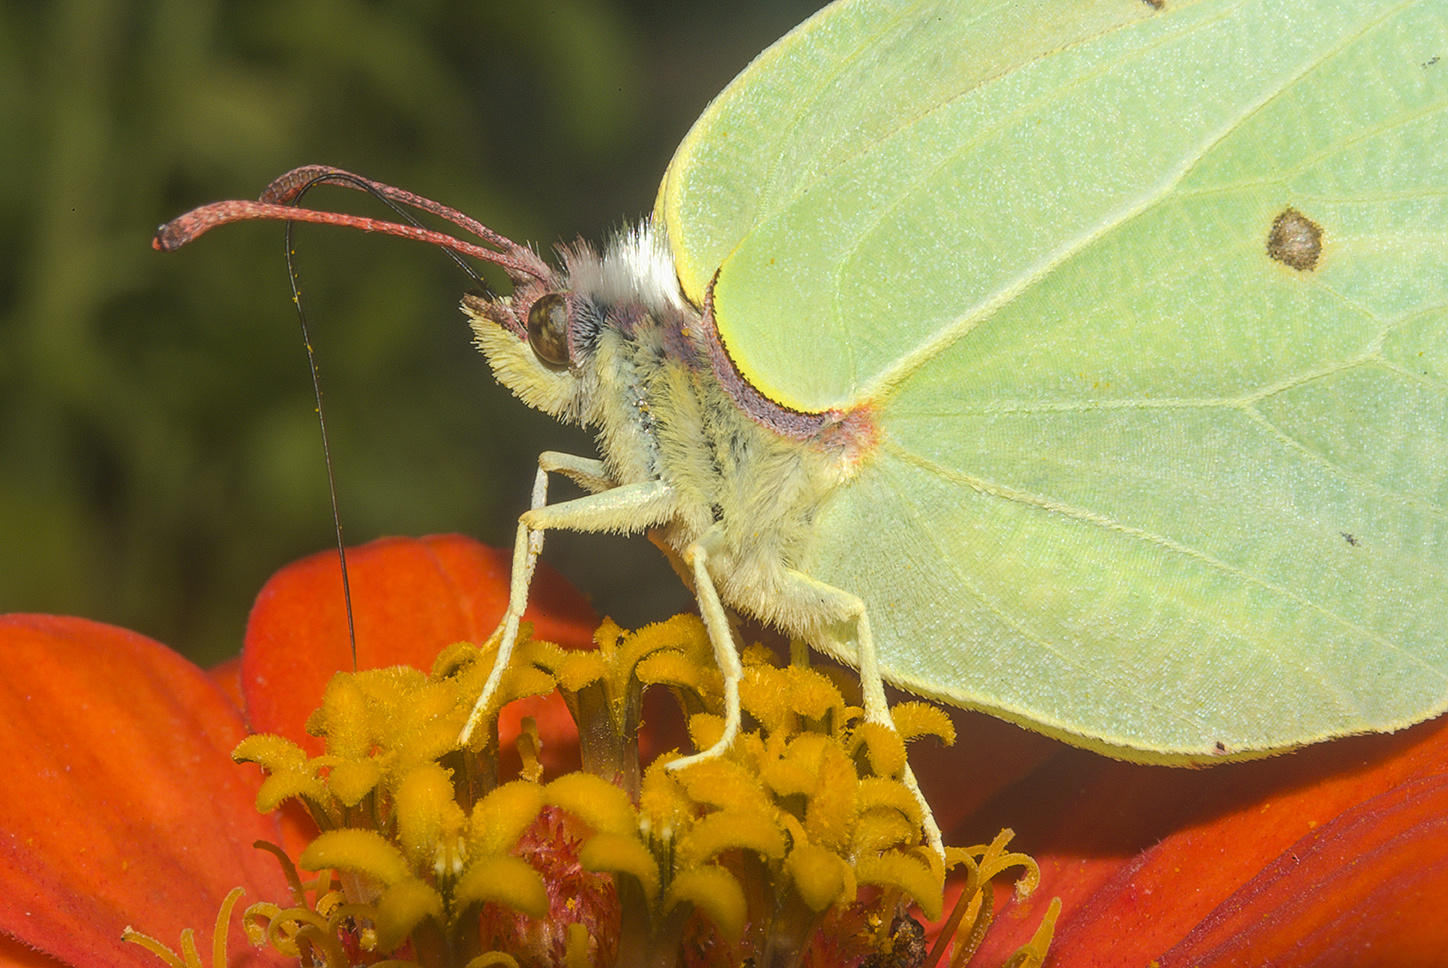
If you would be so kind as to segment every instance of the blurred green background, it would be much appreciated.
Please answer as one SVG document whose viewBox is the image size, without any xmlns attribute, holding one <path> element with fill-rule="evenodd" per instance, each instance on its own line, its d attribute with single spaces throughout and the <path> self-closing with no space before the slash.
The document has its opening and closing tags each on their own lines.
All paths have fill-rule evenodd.
<svg viewBox="0 0 1448 968">
<path fill-rule="evenodd" d="M 750 58 L 819 5 L 815 0 L 738 0 L 726 3 L 476 0 L 209 2 L 205 0 L 58 0 L 0 4 L 0 609 L 83 615 L 145 632 L 207 663 L 236 652 L 252 597 L 276 567 L 333 543 L 331 517 L 306 364 L 285 273 L 281 224 L 232 225 L 175 254 L 159 255 L 148 246 L 156 225 L 204 201 L 255 196 L 273 177 L 301 163 L 334 164 L 451 204 L 512 237 L 550 247 L 580 235 L 597 241 L 646 212 L 674 146 L 706 103 Z M 591 440 L 525 408 L 495 384 L 456 307 L 468 278 L 431 247 L 322 226 L 297 228 L 298 265 L 320 364 L 347 541 L 454 530 L 506 545 L 529 489 L 538 450 L 592 451 Z M 546 557 L 625 625 L 661 618 L 686 600 L 676 578 L 643 538 L 551 536 Z M 310 206 L 386 215 L 363 195 L 325 187 L 308 194 Z"/>
</svg>

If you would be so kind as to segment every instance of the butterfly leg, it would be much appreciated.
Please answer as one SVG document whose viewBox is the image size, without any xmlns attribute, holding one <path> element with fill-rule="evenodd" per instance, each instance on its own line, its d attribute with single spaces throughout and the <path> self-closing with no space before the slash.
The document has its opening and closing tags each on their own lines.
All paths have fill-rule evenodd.
<svg viewBox="0 0 1448 968">
<path fill-rule="evenodd" d="M 498 652 L 487 681 L 458 737 L 460 745 L 467 745 L 497 690 L 511 658 L 545 532 L 552 529 L 626 532 L 642 530 L 666 521 L 674 514 L 674 491 L 660 480 L 613 487 L 602 462 L 554 452 L 545 452 L 540 457 L 529 511 L 521 516 L 516 534 L 511 572 L 508 608 L 494 636 L 498 638 Z M 595 493 L 554 505 L 547 505 L 548 474 L 559 473 Z"/>
<path fill-rule="evenodd" d="M 894 729 L 864 602 L 858 597 L 821 582 L 801 572 L 789 570 L 777 594 L 782 600 L 800 602 L 800 610 L 828 616 L 831 629 L 842 631 L 827 652 L 853 659 L 860 673 L 865 719 Z M 708 565 L 712 555 L 716 560 L 727 557 L 721 552 L 725 533 L 718 527 L 712 528 L 684 551 L 684 562 L 691 571 L 700 608 L 724 682 L 725 698 L 725 728 L 720 738 L 710 749 L 670 762 L 669 768 L 677 768 L 721 755 L 735 739 L 740 728 L 739 683 L 743 675 L 735 637 L 717 593 Z M 943 836 L 907 762 L 901 780 L 921 806 L 923 835 L 932 850 L 944 857 Z"/>
<path fill-rule="evenodd" d="M 713 527 L 684 551 L 685 566 L 691 570 L 697 599 L 705 626 L 715 653 L 715 658 L 723 679 L 725 707 L 725 727 L 719 739 L 709 749 L 669 762 L 668 768 L 676 769 L 719 756 L 728 749 L 738 735 L 742 717 L 739 695 L 742 667 L 734 634 L 708 569 L 710 553 L 718 548 L 724 532 Z"/>
<path fill-rule="evenodd" d="M 786 579 L 779 592 L 781 600 L 800 602 L 800 611 L 811 610 L 817 615 L 831 617 L 822 633 L 824 640 L 815 643 L 822 651 L 855 663 L 860 677 L 865 720 L 896 729 L 890 712 L 865 604 L 860 598 L 841 589 L 823 583 L 801 572 L 787 570 Z M 944 849 L 942 833 L 910 767 L 907 762 L 901 780 L 920 805 L 923 832 L 928 845 L 944 858 Z"/>
<path fill-rule="evenodd" d="M 540 472 L 560 474 L 591 493 L 599 493 L 613 488 L 617 485 L 609 476 L 606 466 L 602 461 L 558 452 L 546 451 L 539 455 Z M 536 509 L 540 504 L 531 506 Z"/>
<path fill-rule="evenodd" d="M 859 605 L 855 618 L 856 643 L 866 720 L 882 724 L 894 730 L 895 726 L 889 710 L 867 615 L 863 602 L 856 599 Z M 945 855 L 942 833 L 907 760 L 901 780 L 913 795 L 921 808 L 922 828 L 928 844 L 943 860 Z"/>
</svg>

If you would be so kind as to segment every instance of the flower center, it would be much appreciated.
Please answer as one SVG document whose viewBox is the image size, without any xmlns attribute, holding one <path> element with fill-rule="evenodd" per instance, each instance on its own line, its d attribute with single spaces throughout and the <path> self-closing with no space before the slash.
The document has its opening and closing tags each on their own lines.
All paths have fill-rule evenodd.
<svg viewBox="0 0 1448 968">
<path fill-rule="evenodd" d="M 389 961 L 424 966 L 583 965 L 925 964 L 924 933 L 910 911 L 940 919 L 946 863 L 965 867 L 966 887 L 946 931 L 959 957 L 978 943 L 991 916 L 990 879 L 1008 867 L 1024 867 L 1027 888 L 1038 874 L 1030 858 L 1005 852 L 1006 831 L 991 845 L 937 854 L 924 843 L 919 803 L 903 781 L 906 742 L 928 733 L 952 741 L 949 718 L 932 705 L 910 701 L 894 707 L 895 730 L 869 723 L 826 674 L 797 664 L 779 668 L 765 648 L 748 648 L 740 695 L 747 726 L 725 756 L 669 770 L 677 749 L 641 764 L 637 739 L 645 687 L 666 685 L 679 700 L 695 748 L 709 747 L 722 731 L 722 686 L 699 620 L 682 616 L 630 634 L 605 621 L 593 651 L 569 652 L 535 639 L 522 640 L 474 747 L 457 747 L 459 729 L 492 664 L 493 648 L 458 644 L 442 650 L 430 675 L 404 667 L 337 674 L 306 728 L 327 744 L 316 758 L 282 736 L 256 735 L 237 746 L 234 759 L 260 764 L 266 775 L 256 801 L 263 812 L 295 799 L 307 808 L 320 832 L 293 864 L 276 848 L 292 885 L 292 898 L 252 904 L 243 917 L 251 938 L 303 963 L 333 967 Z M 517 743 L 522 764 L 515 777 L 500 777 L 497 712 L 510 701 L 559 692 L 577 723 L 584 769 L 545 779 L 537 729 L 525 728 Z M 178 967 L 199 966 L 192 940 L 183 937 L 184 958 L 135 932 L 130 935 Z M 1026 957 L 1043 958 L 1053 917 L 1048 917 Z M 233 895 L 216 929 L 223 940 Z M 295 867 L 318 873 L 304 882 Z"/>
</svg>

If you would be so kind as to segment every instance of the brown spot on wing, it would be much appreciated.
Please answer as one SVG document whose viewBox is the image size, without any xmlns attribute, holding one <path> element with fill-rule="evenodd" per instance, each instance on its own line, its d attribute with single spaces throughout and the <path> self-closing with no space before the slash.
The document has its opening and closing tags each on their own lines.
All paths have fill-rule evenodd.
<svg viewBox="0 0 1448 968">
<path fill-rule="evenodd" d="M 1267 253 L 1271 258 L 1299 271 L 1309 271 L 1315 268 L 1322 251 L 1323 230 L 1319 225 L 1295 209 L 1288 207 L 1276 217 L 1269 232 L 1267 243 Z"/>
</svg>

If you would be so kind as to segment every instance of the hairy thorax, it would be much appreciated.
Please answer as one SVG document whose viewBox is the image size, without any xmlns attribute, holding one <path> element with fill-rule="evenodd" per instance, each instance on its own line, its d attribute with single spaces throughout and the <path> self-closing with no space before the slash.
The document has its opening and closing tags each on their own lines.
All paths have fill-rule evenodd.
<svg viewBox="0 0 1448 968">
<path fill-rule="evenodd" d="M 868 457 L 874 430 L 860 414 L 803 415 L 782 410 L 742 382 L 706 311 L 687 302 L 679 291 L 665 241 L 648 225 L 619 237 L 602 257 L 583 244 L 563 251 L 563 271 L 534 290 L 491 302 L 473 296 L 464 301 L 482 347 L 500 380 L 531 405 L 594 430 L 610 482 L 616 486 L 661 481 L 670 487 L 673 502 L 667 520 L 649 522 L 679 554 L 714 529 L 713 573 L 723 599 L 738 608 L 803 634 L 797 609 L 781 608 L 778 593 L 785 570 L 807 566 L 812 522 L 836 487 L 849 478 Z M 522 319 L 547 291 L 568 293 L 570 366 L 548 368 L 530 351 Z"/>
<path fill-rule="evenodd" d="M 699 313 L 691 308 L 654 307 L 636 314 L 626 309 L 619 315 L 625 326 L 605 329 L 599 342 L 596 368 L 599 384 L 587 422 L 598 428 L 600 449 L 617 484 L 662 479 L 676 492 L 676 515 L 659 529 L 669 545 L 680 553 L 716 524 L 722 529 L 722 559 L 715 575 L 723 598 L 740 608 L 789 627 L 796 624 L 776 606 L 783 571 L 805 563 L 813 520 L 834 489 L 852 473 L 856 463 L 827 441 L 799 439 L 778 432 L 741 408 L 710 369 Z"/>
</svg>

